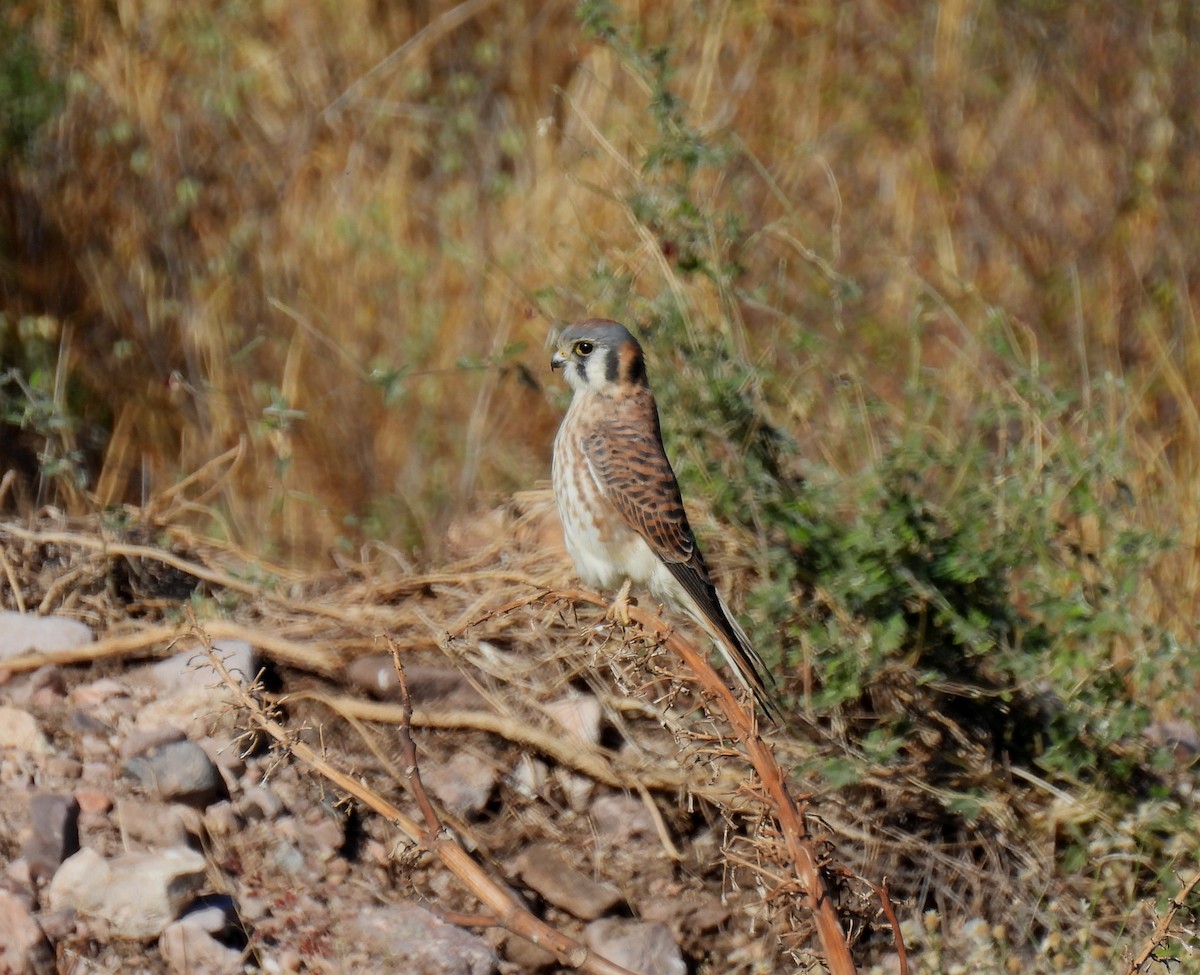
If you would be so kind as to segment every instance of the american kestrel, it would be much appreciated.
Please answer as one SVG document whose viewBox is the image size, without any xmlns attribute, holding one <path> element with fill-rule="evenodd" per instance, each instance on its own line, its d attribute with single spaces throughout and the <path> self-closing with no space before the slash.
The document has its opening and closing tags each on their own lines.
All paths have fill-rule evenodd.
<svg viewBox="0 0 1200 975">
<path fill-rule="evenodd" d="M 621 588 L 614 610 L 619 616 L 625 606 L 631 582 L 646 587 L 655 598 L 687 613 L 711 636 L 742 686 L 769 716 L 778 716 L 779 710 L 768 687 L 769 673 L 714 585 L 687 518 L 677 480 L 664 450 L 656 401 L 648 383 L 642 348 L 627 328 L 610 320 L 592 319 L 563 330 L 551 361 L 552 370 L 562 369 L 574 396 L 554 441 L 552 480 L 567 547 L 579 578 L 587 585 L 604 589 Z"/>
</svg>

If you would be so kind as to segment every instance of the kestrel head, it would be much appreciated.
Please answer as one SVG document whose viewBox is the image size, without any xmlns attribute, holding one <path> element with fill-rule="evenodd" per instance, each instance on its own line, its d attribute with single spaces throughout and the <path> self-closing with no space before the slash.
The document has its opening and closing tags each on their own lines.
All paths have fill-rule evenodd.
<svg viewBox="0 0 1200 975">
<path fill-rule="evenodd" d="M 566 382 L 575 391 L 591 390 L 602 395 L 611 395 L 622 386 L 647 384 L 643 352 L 637 340 L 625 327 L 613 321 L 601 319 L 591 319 L 566 328 L 558 337 L 556 348 L 551 360 L 552 370 L 563 369 Z"/>
</svg>

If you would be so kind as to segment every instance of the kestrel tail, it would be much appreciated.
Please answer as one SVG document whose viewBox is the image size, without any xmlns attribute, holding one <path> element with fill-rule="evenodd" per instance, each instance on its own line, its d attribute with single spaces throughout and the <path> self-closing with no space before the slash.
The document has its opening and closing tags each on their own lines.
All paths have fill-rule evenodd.
<svg viewBox="0 0 1200 975">
<path fill-rule="evenodd" d="M 686 612 L 710 635 L 731 667 L 739 683 L 770 718 L 781 714 L 769 686 L 770 677 L 763 663 L 715 587 L 686 516 L 678 483 L 664 451 L 656 403 L 648 383 L 641 346 L 627 329 L 616 322 L 594 319 L 569 327 L 561 335 L 550 365 L 561 370 L 574 395 L 554 441 L 553 485 L 568 550 L 580 579 L 589 586 L 610 589 L 635 584 L 645 586 L 655 598 Z"/>
</svg>

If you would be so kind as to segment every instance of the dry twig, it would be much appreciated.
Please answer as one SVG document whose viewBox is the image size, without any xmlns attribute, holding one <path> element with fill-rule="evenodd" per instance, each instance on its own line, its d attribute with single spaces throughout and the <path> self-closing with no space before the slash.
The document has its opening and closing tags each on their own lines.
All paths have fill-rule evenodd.
<svg viewBox="0 0 1200 975">
<path fill-rule="evenodd" d="M 1140 950 L 1127 967 L 1125 975 L 1137 975 L 1145 970 L 1145 966 L 1153 957 L 1155 951 L 1167 938 L 1171 924 L 1179 911 L 1185 907 L 1187 899 L 1200 882 L 1200 871 L 1196 871 L 1171 900 L 1169 906 Z"/>
</svg>

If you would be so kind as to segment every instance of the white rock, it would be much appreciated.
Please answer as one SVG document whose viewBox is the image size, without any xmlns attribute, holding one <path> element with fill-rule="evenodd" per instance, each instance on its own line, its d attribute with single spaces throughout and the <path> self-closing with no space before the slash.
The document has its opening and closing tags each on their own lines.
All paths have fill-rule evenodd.
<svg viewBox="0 0 1200 975">
<path fill-rule="evenodd" d="M 46 754 L 50 749 L 49 743 L 33 715 L 18 708 L 6 705 L 0 705 L 0 753 L 10 750 L 36 756 Z"/>
<path fill-rule="evenodd" d="M 189 687 L 223 685 L 223 681 L 202 649 L 196 647 L 176 654 L 137 671 L 137 675 L 162 690 L 176 690 Z M 243 684 L 248 683 L 257 675 L 258 665 L 256 654 L 248 641 L 232 640 L 215 641 L 212 646 L 228 671 Z"/>
<path fill-rule="evenodd" d="M 159 851 L 125 854 L 106 860 L 89 847 L 81 850 L 63 863 L 48 886 L 48 898 L 52 911 L 72 907 L 83 916 L 106 921 L 115 937 L 144 941 L 158 937 L 204 886 L 206 881 L 206 860 L 200 853 L 185 847 L 175 847 Z"/>
<path fill-rule="evenodd" d="M 466 751 L 456 753 L 443 765 L 428 763 L 422 771 L 423 781 L 447 810 L 457 815 L 468 816 L 477 814 L 484 809 L 500 776 L 493 765 Z"/>
<path fill-rule="evenodd" d="M 200 925 L 186 919 L 169 924 L 160 938 L 159 949 L 171 970 L 179 975 L 234 975 L 242 970 L 242 953 L 219 942 Z"/>
<path fill-rule="evenodd" d="M 567 733 L 571 739 L 595 745 L 599 742 L 601 730 L 601 705 L 593 695 L 575 695 L 544 704 L 543 708 Z"/>
<path fill-rule="evenodd" d="M 0 660 L 35 651 L 51 651 L 72 649 L 94 641 L 94 635 L 90 627 L 79 621 L 59 616 L 40 616 L 35 614 L 6 611 L 0 613 Z"/>
<path fill-rule="evenodd" d="M 41 928 L 21 899 L 14 893 L 0 888 L 0 972 L 22 975 L 39 969 L 44 970 L 53 966 L 53 955 Z"/>
</svg>

